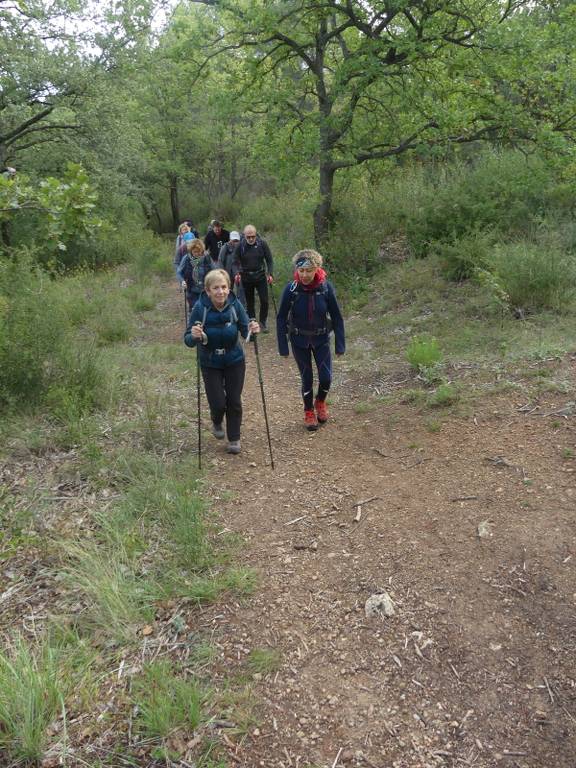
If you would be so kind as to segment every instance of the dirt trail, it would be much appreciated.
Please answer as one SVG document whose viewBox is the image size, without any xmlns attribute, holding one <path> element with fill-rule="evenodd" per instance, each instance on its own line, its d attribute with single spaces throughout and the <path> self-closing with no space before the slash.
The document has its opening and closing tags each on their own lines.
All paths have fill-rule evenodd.
<svg viewBox="0 0 576 768">
<path fill-rule="evenodd" d="M 297 370 L 293 360 L 278 357 L 273 332 L 259 340 L 276 467 L 271 470 L 253 347 L 249 344 L 241 456 L 231 456 L 205 431 L 204 456 L 206 490 L 222 527 L 243 537 L 240 564 L 254 568 L 260 577 L 254 595 L 241 601 L 233 597 L 201 610 L 186 602 L 190 644 L 201 638 L 218 649 L 210 670 L 217 701 L 236 697 L 229 713 L 237 728 L 212 724 L 227 752 L 226 765 L 272 768 L 424 768 L 472 766 L 476 768 L 573 768 L 576 764 L 576 485 L 576 406 L 565 407 L 575 396 L 548 392 L 525 409 L 513 393 L 476 401 L 476 407 L 443 414 L 430 432 L 430 415 L 409 404 L 381 405 L 359 414 L 358 402 L 367 400 L 371 384 L 344 359 L 336 361 L 330 421 L 315 434 L 304 431 Z M 34 470 L 64 501 L 45 525 L 76 529 L 83 525 L 87 500 L 77 482 L 76 451 L 69 454 L 28 455 L 17 467 L 5 464 L 6 480 L 15 486 Z M 12 558 L 6 594 L 12 596 L 15 582 L 21 591 L 2 614 L 7 626 L 59 606 L 59 586 L 52 583 L 53 565 L 29 550 Z M 194 353 L 182 346 L 182 306 L 170 285 L 159 315 L 143 317 L 139 343 L 171 343 L 194 363 Z M 194 423 L 195 398 L 190 396 L 193 377 L 171 382 L 174 410 Z M 394 616 L 366 618 L 365 600 L 386 590 L 395 604 Z M 381 373 L 386 385 L 412 386 L 406 368 Z M 194 427 L 177 427 L 180 450 L 195 449 Z M 548 362 L 574 381 L 576 357 Z M 253 651 L 273 651 L 260 656 L 259 668 L 249 662 Z M 65 461 L 70 461 L 71 482 L 63 476 Z M 118 736 L 124 737 L 125 721 L 118 720 Z M 124 682 L 114 679 L 122 702 Z M 489 536 L 477 536 L 481 522 Z M 241 697 L 248 682 L 250 701 Z"/>
<path fill-rule="evenodd" d="M 275 649 L 281 653 L 279 667 L 252 675 L 258 699 L 258 724 L 230 749 L 231 763 L 244 766 L 324 766 L 351 765 L 385 768 L 444 766 L 574 767 L 576 750 L 576 612 L 575 607 L 576 519 L 573 465 L 564 455 L 575 439 L 573 417 L 551 428 L 550 419 L 520 412 L 512 397 L 485 402 L 474 416 L 449 419 L 435 435 L 424 428 L 424 419 L 410 405 L 382 406 L 360 416 L 353 409 L 357 384 L 344 359 L 337 362 L 329 423 L 315 433 L 304 432 L 295 362 L 278 357 L 273 332 L 259 340 L 277 470 L 270 467 L 254 356 L 249 349 L 242 455 L 231 458 L 214 439 L 204 441 L 209 490 L 224 525 L 247 540 L 241 559 L 259 572 L 259 586 L 253 598 L 202 612 L 201 626 L 211 630 L 220 654 L 214 669 L 215 684 L 235 670 L 251 676 L 246 657 L 252 649 Z M 391 595 L 397 612 L 390 618 L 365 618 L 365 599 L 384 590 Z M 567 398 L 556 394 L 539 412 L 559 407 Z M 478 524 L 489 520 L 489 537 L 478 538 Z M 358 502 L 363 502 L 359 522 L 355 522 Z"/>
</svg>

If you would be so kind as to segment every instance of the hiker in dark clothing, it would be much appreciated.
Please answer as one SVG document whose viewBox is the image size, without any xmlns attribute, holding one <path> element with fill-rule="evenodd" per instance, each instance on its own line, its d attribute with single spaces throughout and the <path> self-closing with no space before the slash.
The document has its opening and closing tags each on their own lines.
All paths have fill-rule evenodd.
<svg viewBox="0 0 576 768">
<path fill-rule="evenodd" d="M 189 313 L 202 293 L 206 274 L 204 242 L 197 238 L 188 241 L 186 245 L 187 253 L 182 259 L 177 270 L 177 276 L 182 287 L 186 292 L 186 299 Z"/>
<path fill-rule="evenodd" d="M 303 420 L 308 431 L 316 431 L 319 425 L 329 420 L 326 399 L 331 384 L 332 368 L 329 333 L 334 330 L 336 355 L 341 356 L 345 351 L 345 339 L 344 324 L 333 286 L 326 278 L 326 273 L 322 268 L 322 256 L 314 250 L 308 249 L 297 252 L 292 261 L 295 268 L 294 280 L 285 287 L 282 294 L 277 319 L 277 336 L 279 353 L 286 358 L 289 354 L 288 337 L 301 377 L 305 416 Z M 316 363 L 319 384 L 315 401 L 313 390 L 313 372 L 312 357 Z"/>
<path fill-rule="evenodd" d="M 273 261 L 270 249 L 266 241 L 258 235 L 255 227 L 250 224 L 244 227 L 244 235 L 241 239 L 236 252 L 236 271 L 235 280 L 236 284 L 242 284 L 245 292 L 248 313 L 250 317 L 255 317 L 255 292 L 258 292 L 260 305 L 259 318 L 261 331 L 267 334 L 268 330 L 266 325 L 268 314 L 268 285 L 273 282 Z"/>
<path fill-rule="evenodd" d="M 205 290 L 191 312 L 184 338 L 185 344 L 190 347 L 199 345 L 201 370 L 212 419 L 212 434 L 218 439 L 224 439 L 223 419 L 226 415 L 226 431 L 228 439 L 227 452 L 233 454 L 241 453 L 240 432 L 242 417 L 242 406 L 241 397 L 245 374 L 245 355 L 237 334 L 246 339 L 248 332 L 259 333 L 258 322 L 249 319 L 245 309 L 230 291 L 230 281 L 227 273 L 222 268 L 210 271 L 205 280 Z"/>
<path fill-rule="evenodd" d="M 223 245 L 229 241 L 230 237 L 229 231 L 223 228 L 221 222 L 215 219 L 206 234 L 204 240 L 206 248 L 209 252 L 213 262 L 217 262 L 219 257 L 220 251 Z"/>
<path fill-rule="evenodd" d="M 235 284 L 235 277 L 238 267 L 236 260 L 236 250 L 241 239 L 238 231 L 230 231 L 230 240 L 222 246 L 219 256 L 220 267 L 227 272 L 231 280 L 231 285 L 242 304 L 246 307 L 245 293 L 241 283 Z"/>
</svg>

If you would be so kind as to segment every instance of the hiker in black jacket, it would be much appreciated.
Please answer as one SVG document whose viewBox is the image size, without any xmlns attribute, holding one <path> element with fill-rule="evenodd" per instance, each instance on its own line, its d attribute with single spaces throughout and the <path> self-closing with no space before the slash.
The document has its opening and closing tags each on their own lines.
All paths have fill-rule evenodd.
<svg viewBox="0 0 576 768">
<path fill-rule="evenodd" d="M 268 285 L 273 282 L 273 261 L 270 249 L 266 241 L 258 235 L 255 227 L 250 224 L 245 226 L 243 235 L 236 251 L 236 259 L 237 273 L 235 278 L 236 285 L 241 282 L 245 292 L 247 308 L 249 317 L 255 318 L 255 292 L 258 292 L 260 306 L 259 317 L 261 332 L 268 333 L 266 324 L 269 304 L 268 299 Z"/>
<path fill-rule="evenodd" d="M 209 251 L 212 261 L 215 264 L 218 260 L 220 251 L 223 245 L 229 241 L 230 237 L 229 231 L 223 228 L 221 222 L 217 220 L 213 220 L 212 225 L 209 229 L 204 239 L 206 250 Z"/>
</svg>

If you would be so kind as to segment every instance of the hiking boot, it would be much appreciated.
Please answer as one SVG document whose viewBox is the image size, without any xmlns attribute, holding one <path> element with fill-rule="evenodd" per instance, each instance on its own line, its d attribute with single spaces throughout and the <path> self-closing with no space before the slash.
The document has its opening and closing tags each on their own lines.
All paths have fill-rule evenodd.
<svg viewBox="0 0 576 768">
<path fill-rule="evenodd" d="M 241 450 L 241 445 L 240 440 L 235 440 L 237 441 L 229 441 L 226 450 L 227 453 L 232 454 L 239 454 Z"/>
<path fill-rule="evenodd" d="M 222 423 L 217 424 L 213 422 L 211 426 L 211 431 L 214 437 L 219 440 L 225 438 L 225 432 L 223 428 Z"/>
<path fill-rule="evenodd" d="M 305 426 L 308 431 L 316 431 L 318 428 L 318 421 L 315 413 L 312 409 L 310 410 L 305 410 L 304 422 Z"/>
<path fill-rule="evenodd" d="M 269 333 L 269 330 L 266 323 L 265 322 L 261 322 L 259 323 L 261 332 L 265 334 Z"/>
<path fill-rule="evenodd" d="M 315 409 L 317 417 L 318 423 L 322 424 L 327 422 L 329 417 L 328 412 L 326 401 L 315 399 Z"/>
</svg>

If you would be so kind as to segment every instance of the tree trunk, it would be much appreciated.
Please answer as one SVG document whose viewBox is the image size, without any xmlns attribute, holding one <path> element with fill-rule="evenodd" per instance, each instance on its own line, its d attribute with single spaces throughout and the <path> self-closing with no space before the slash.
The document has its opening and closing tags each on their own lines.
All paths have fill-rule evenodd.
<svg viewBox="0 0 576 768">
<path fill-rule="evenodd" d="M 333 102 L 326 87 L 324 61 L 324 55 L 326 48 L 325 36 L 327 31 L 326 19 L 323 19 L 320 26 L 315 63 L 316 91 L 320 119 L 319 126 L 319 199 L 313 215 L 315 243 L 317 249 L 321 250 L 322 246 L 329 234 L 331 220 L 333 193 L 333 188 L 335 169 L 333 165 L 333 151 L 337 137 L 333 132 L 330 125 Z"/>
<path fill-rule="evenodd" d="M 334 178 L 335 170 L 330 162 L 325 162 L 321 161 L 319 169 L 319 201 L 314 211 L 314 228 L 315 242 L 317 249 L 321 249 L 323 243 L 327 238 L 329 234 L 331 222 Z"/>
<path fill-rule="evenodd" d="M 236 137 L 235 124 L 232 122 L 231 129 L 231 144 L 232 150 L 231 154 L 230 169 L 229 192 L 231 198 L 233 200 L 238 190 L 238 172 L 236 150 Z"/>
<path fill-rule="evenodd" d="M 0 223 L 0 244 L 3 248 L 9 249 L 11 245 L 11 232 L 10 221 L 5 220 Z"/>
<path fill-rule="evenodd" d="M 180 222 L 179 198 L 178 183 L 178 176 L 175 174 L 169 174 L 170 194 L 170 199 L 173 227 L 173 231 L 177 232 Z"/>
<path fill-rule="evenodd" d="M 162 234 L 163 230 L 163 224 L 161 216 L 158 207 L 155 202 L 152 202 L 152 206 L 151 210 L 155 217 L 157 222 L 156 226 L 156 230 L 158 234 Z"/>
</svg>

